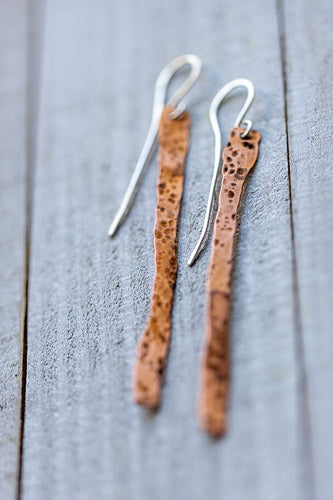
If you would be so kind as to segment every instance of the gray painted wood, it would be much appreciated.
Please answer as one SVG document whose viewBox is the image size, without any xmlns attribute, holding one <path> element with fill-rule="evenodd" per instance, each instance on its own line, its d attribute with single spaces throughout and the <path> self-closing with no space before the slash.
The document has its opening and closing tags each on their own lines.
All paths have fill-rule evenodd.
<svg viewBox="0 0 333 500">
<path fill-rule="evenodd" d="M 330 219 L 316 223 L 321 211 L 310 212 L 309 195 L 329 213 L 330 178 L 323 182 L 318 171 L 328 170 L 329 147 L 329 114 L 320 96 L 325 95 L 332 110 L 324 69 L 330 58 L 315 39 L 328 37 L 329 1 L 322 0 L 318 24 L 296 0 L 289 2 L 279 27 L 276 4 L 271 0 L 237 4 L 231 2 L 188 0 L 163 2 L 125 0 L 121 2 L 49 0 L 45 13 L 39 114 L 33 202 L 29 288 L 28 361 L 23 468 L 23 499 L 177 499 L 276 500 L 313 499 L 314 481 L 326 483 L 317 488 L 318 500 L 333 491 L 324 462 L 331 456 L 324 436 L 329 436 L 332 405 L 327 396 L 331 381 L 329 324 L 330 268 L 323 247 L 330 249 Z M 198 236 L 208 193 L 213 157 L 213 139 L 207 112 L 210 100 L 221 85 L 236 77 L 251 78 L 258 92 L 249 115 L 263 135 L 259 162 L 250 178 L 243 204 L 237 246 L 232 321 L 233 375 L 229 433 L 225 439 L 213 442 L 196 429 L 195 414 L 199 354 L 204 325 L 204 285 L 209 249 L 191 270 L 185 262 Z M 179 270 L 173 315 L 173 337 L 163 393 L 163 404 L 157 415 L 145 411 L 131 403 L 130 382 L 136 342 L 147 320 L 153 272 L 153 225 L 157 164 L 154 158 L 129 217 L 114 241 L 107 240 L 106 231 L 128 182 L 148 126 L 155 80 L 162 66 L 179 53 L 196 52 L 204 62 L 202 77 L 187 99 L 193 122 L 179 237 Z M 282 61 L 287 74 L 290 159 L 293 213 L 290 207 Z M 241 104 L 241 97 L 230 100 L 220 114 L 225 137 Z M 303 169 L 306 164 L 318 163 L 318 169 Z M 312 132 L 308 143 L 305 139 L 309 126 Z M 312 333 L 320 330 L 320 344 Z M 314 300 L 324 292 L 326 298 Z"/>
<path fill-rule="evenodd" d="M 286 3 L 286 61 L 288 69 L 288 103 L 290 156 L 297 276 L 297 288 L 299 305 L 298 316 L 298 351 L 304 351 L 305 361 L 303 372 L 301 391 L 312 451 L 312 459 L 314 467 L 317 498 L 324 499 L 331 498 L 333 493 L 333 480 L 331 470 L 333 459 L 333 405 L 331 396 L 333 383 L 332 361 L 333 357 L 333 319 L 332 314 L 333 292 L 333 263 L 332 259 L 333 239 L 333 182 L 331 172 L 333 152 L 333 126 L 332 121 L 333 99 L 332 89 L 333 69 L 332 47 L 333 43 L 332 23 L 333 15 L 333 3 L 327 0 L 320 0 L 316 5 L 314 17 L 309 16 L 311 5 L 309 1 Z"/>
<path fill-rule="evenodd" d="M 306 498 L 307 484 L 303 482 L 298 425 L 302 415 L 298 406 L 293 323 L 291 241 L 280 51 L 274 2 L 259 2 L 252 6 L 208 1 L 202 16 L 202 2 L 186 2 L 183 7 L 185 15 L 177 10 L 177 2 L 72 2 L 49 2 L 46 15 L 34 205 L 30 284 L 28 373 L 24 451 L 23 498 L 177 498 L 233 498 L 279 499 Z M 199 233 L 208 191 L 213 157 L 213 139 L 207 115 L 208 104 L 217 89 L 229 79 L 242 76 L 253 79 L 258 94 L 250 116 L 263 135 L 260 159 L 247 189 L 237 250 L 237 268 L 234 276 L 233 347 L 233 379 L 229 435 L 219 442 L 210 441 L 197 430 L 195 421 L 198 363 L 204 320 L 204 287 L 208 250 L 193 269 L 186 268 L 186 259 Z M 152 236 L 156 159 L 147 174 L 130 217 L 114 241 L 109 243 L 105 232 L 128 181 L 148 125 L 154 81 L 162 66 L 176 55 L 189 51 L 199 54 L 205 63 L 202 79 L 188 99 L 194 120 L 179 238 L 180 267 L 175 300 L 173 335 L 162 408 L 155 416 L 131 404 L 130 381 L 136 341 L 146 322 L 153 271 Z M 242 101 L 236 98 L 222 112 L 223 129 L 226 134 Z"/>
<path fill-rule="evenodd" d="M 0 235 L 0 259 L 1 263 L 0 278 L 0 325 L 0 427 L 1 431 L 0 444 L 0 497 L 7 500 L 15 498 L 16 493 L 20 437 L 21 361 L 22 331 L 21 312 L 24 305 L 25 217 L 25 102 L 26 80 L 25 50 L 26 34 L 26 19 L 25 2 L 15 1 L 9 1 L 1 3 L 0 29 L 0 165 L 0 184 L 1 188 L 0 205 L 1 230 Z"/>
</svg>

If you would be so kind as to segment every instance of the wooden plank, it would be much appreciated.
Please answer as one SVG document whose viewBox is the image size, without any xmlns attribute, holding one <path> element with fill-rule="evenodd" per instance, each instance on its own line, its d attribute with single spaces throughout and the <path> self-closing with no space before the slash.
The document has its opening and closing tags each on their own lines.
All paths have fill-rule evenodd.
<svg viewBox="0 0 333 500">
<path fill-rule="evenodd" d="M 333 125 L 332 121 L 333 103 L 332 85 L 333 73 L 332 55 L 333 37 L 332 29 L 333 5 L 330 0 L 321 0 L 316 3 L 314 19 L 310 14 L 313 5 L 308 1 L 302 2 L 285 2 L 285 27 L 288 103 L 288 124 L 292 197 L 297 273 L 297 288 L 299 304 L 298 325 L 298 351 L 304 351 L 305 361 L 300 389 L 311 440 L 313 466 L 315 471 L 316 499 L 333 498 L 333 479 L 331 471 L 333 460 L 333 401 L 331 397 L 333 382 L 332 360 L 333 356 L 333 316 L 332 312 L 333 294 L 333 266 L 331 257 L 333 246 L 333 207 L 332 203 L 333 183 L 331 168 L 333 153 Z"/>
<path fill-rule="evenodd" d="M 16 496 L 20 441 L 20 421 L 22 338 L 22 314 L 24 307 L 24 299 L 25 229 L 25 114 L 26 68 L 25 50 L 26 34 L 26 2 L 17 0 L 2 2 L 0 21 L 0 127 L 0 185 L 1 189 L 0 206 L 1 229 L 0 238 L 0 259 L 1 263 L 0 282 L 0 326 L 0 424 L 1 434 L 0 441 L 0 497 L 9 500 Z"/>
<path fill-rule="evenodd" d="M 293 317 L 292 258 L 282 76 L 276 9 L 273 1 L 260 1 L 250 5 L 208 0 L 203 10 L 200 0 L 182 3 L 182 13 L 177 2 L 91 1 L 71 2 L 48 2 L 45 30 L 45 49 L 40 112 L 31 257 L 28 368 L 24 453 L 23 498 L 214 499 L 306 499 L 307 481 L 301 482 L 303 466 L 298 429 L 302 415 L 298 409 Z M 243 206 L 236 256 L 232 326 L 233 369 L 229 432 L 224 440 L 212 441 L 197 430 L 195 416 L 199 351 L 203 335 L 205 278 L 208 262 L 208 248 L 192 270 L 185 263 L 199 234 L 208 192 L 213 159 L 213 138 L 207 115 L 209 101 L 223 84 L 236 77 L 252 78 L 258 94 L 249 115 L 263 135 L 259 161 L 249 181 Z M 183 52 L 196 52 L 206 64 L 200 82 L 188 98 L 193 124 L 179 236 L 179 270 L 173 315 L 173 333 L 160 413 L 148 413 L 131 403 L 130 382 L 136 343 L 147 319 L 153 272 L 153 224 L 157 165 L 155 159 L 137 197 L 134 210 L 113 242 L 108 241 L 106 231 L 126 186 L 148 126 L 154 83 L 160 69 L 172 58 Z M 222 109 L 222 125 L 225 137 L 242 102 L 237 97 Z"/>
</svg>

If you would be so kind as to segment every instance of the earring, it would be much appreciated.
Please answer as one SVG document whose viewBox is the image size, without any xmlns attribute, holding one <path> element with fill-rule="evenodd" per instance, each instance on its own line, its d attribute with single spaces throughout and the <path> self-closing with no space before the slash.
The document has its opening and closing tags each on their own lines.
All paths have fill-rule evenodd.
<svg viewBox="0 0 333 500">
<path fill-rule="evenodd" d="M 172 60 L 161 72 L 156 82 L 152 118 L 147 137 L 126 193 L 119 209 L 109 229 L 109 236 L 113 237 L 126 216 L 134 199 L 139 182 L 156 146 L 157 138 L 160 146 L 158 159 L 159 169 L 157 187 L 157 200 L 155 212 L 154 240 L 155 260 L 155 274 L 148 323 L 138 343 L 136 360 L 133 379 L 133 398 L 138 403 L 155 409 L 159 404 L 162 381 L 170 340 L 173 294 L 177 271 L 177 226 L 183 190 L 184 172 L 189 140 L 190 118 L 185 105 L 181 100 L 198 78 L 201 70 L 201 60 L 193 55 L 183 55 Z M 165 105 L 168 84 L 176 72 L 188 63 L 191 67 L 190 73 L 186 80 Z"/>
<path fill-rule="evenodd" d="M 233 249 L 237 220 L 237 212 L 245 179 L 257 160 L 261 136 L 259 132 L 252 130 L 252 121 L 243 119 L 253 101 L 254 95 L 254 86 L 248 79 L 236 79 L 224 86 L 216 95 L 211 103 L 209 112 L 211 124 L 215 135 L 215 158 L 213 174 L 203 228 L 200 237 L 188 262 L 190 266 L 194 263 L 206 242 L 208 236 L 216 183 L 221 162 L 221 133 L 217 117 L 218 110 L 226 96 L 234 89 L 238 87 L 245 87 L 248 92 L 246 101 L 234 124 L 229 136 L 229 141 L 223 151 L 222 160 L 222 182 L 217 213 L 215 219 L 209 266 L 206 283 L 206 312 L 205 339 L 201 363 L 201 374 L 198 411 L 199 424 L 202 429 L 213 435 L 221 435 L 225 432 L 229 391 L 229 319 L 231 286 L 230 281 L 232 266 Z M 243 122 L 246 127 L 242 127 Z"/>
</svg>

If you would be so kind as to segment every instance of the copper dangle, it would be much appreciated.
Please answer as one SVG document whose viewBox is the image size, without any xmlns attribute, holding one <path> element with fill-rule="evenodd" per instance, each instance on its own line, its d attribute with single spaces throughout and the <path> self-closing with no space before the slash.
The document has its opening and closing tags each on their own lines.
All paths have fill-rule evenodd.
<svg viewBox="0 0 333 500">
<path fill-rule="evenodd" d="M 213 174 L 204 224 L 199 240 L 188 262 L 189 266 L 194 263 L 206 242 L 208 236 L 218 174 L 221 167 L 222 180 L 217 213 L 215 218 L 209 265 L 206 282 L 206 307 L 205 338 L 201 361 L 201 370 L 198 409 L 199 426 L 211 435 L 223 435 L 226 430 L 230 379 L 229 328 L 229 320 L 233 250 L 239 204 L 245 179 L 257 160 L 261 136 L 259 132 L 252 130 L 252 122 L 244 118 L 254 98 L 254 86 L 248 79 L 236 79 L 224 86 L 216 95 L 211 104 L 209 114 L 215 137 L 215 158 Z M 224 148 L 221 162 L 222 144 L 221 133 L 217 116 L 218 110 L 226 96 L 237 87 L 245 87 L 248 92 L 246 101 L 230 133 L 227 145 Z"/>
<path fill-rule="evenodd" d="M 163 373 L 165 367 L 171 335 L 171 316 L 173 301 L 173 294 L 177 272 L 177 228 L 183 190 L 185 165 L 189 142 L 190 124 L 190 117 L 185 105 L 181 100 L 198 78 L 201 68 L 201 60 L 193 55 L 182 55 L 170 62 L 161 72 L 156 83 L 152 119 L 148 134 L 131 180 L 120 207 L 109 229 L 110 237 L 114 235 L 129 211 L 144 171 L 150 160 L 158 139 L 159 144 L 157 194 L 154 231 L 155 271 L 149 318 L 145 329 L 138 343 L 136 359 L 133 376 L 133 398 L 138 403 L 155 409 L 159 405 Z M 167 102 L 167 87 L 174 74 L 186 65 L 190 65 L 190 75 Z"/>
</svg>

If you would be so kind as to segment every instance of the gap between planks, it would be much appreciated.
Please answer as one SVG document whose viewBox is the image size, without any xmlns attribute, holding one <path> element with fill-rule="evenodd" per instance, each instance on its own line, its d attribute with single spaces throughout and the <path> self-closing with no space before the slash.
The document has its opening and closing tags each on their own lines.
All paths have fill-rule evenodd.
<svg viewBox="0 0 333 500">
<path fill-rule="evenodd" d="M 292 255 L 291 257 L 293 276 L 292 275 L 293 291 L 294 325 L 294 336 L 296 357 L 295 362 L 297 373 L 299 388 L 297 393 L 300 428 L 300 450 L 299 448 L 300 459 L 299 463 L 304 464 L 301 473 L 301 481 L 308 483 L 307 494 L 308 500 L 315 500 L 316 496 L 314 465 L 313 444 L 309 405 L 308 383 L 305 359 L 305 354 L 302 322 L 300 310 L 300 304 L 297 261 L 295 241 L 295 235 L 291 173 L 289 131 L 288 102 L 288 82 L 287 59 L 287 45 L 285 29 L 285 0 L 276 0 L 276 5 L 279 39 L 282 75 L 285 125 L 286 146 L 288 173 L 288 181 L 290 212 L 291 244 Z"/>
<path fill-rule="evenodd" d="M 42 55 L 45 6 L 41 0 L 27 0 L 26 11 L 26 83 L 25 116 L 25 199 L 25 244 L 23 290 L 22 321 L 22 350 L 21 373 L 21 407 L 20 416 L 21 420 L 20 427 L 18 459 L 17 500 L 22 499 L 23 461 L 24 436 L 26 401 L 27 369 L 28 337 L 29 280 L 30 270 L 30 254 L 33 204 L 33 189 L 36 154 L 36 144 L 40 90 L 41 57 Z"/>
</svg>

